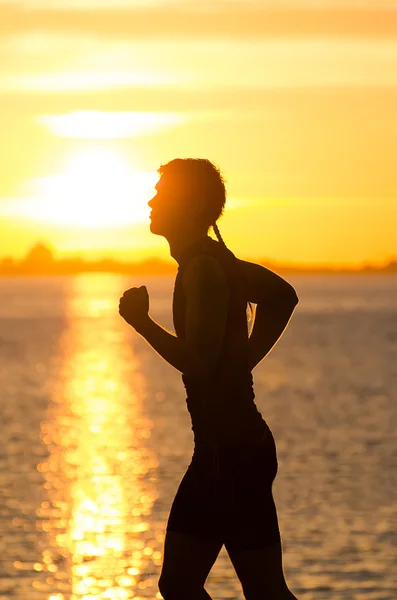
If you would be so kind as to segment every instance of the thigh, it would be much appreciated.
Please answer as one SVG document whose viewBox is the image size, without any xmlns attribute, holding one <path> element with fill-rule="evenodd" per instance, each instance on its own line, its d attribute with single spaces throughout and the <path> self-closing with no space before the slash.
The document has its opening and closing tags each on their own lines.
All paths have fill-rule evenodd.
<svg viewBox="0 0 397 600">
<path fill-rule="evenodd" d="M 278 469 L 276 449 L 273 436 L 269 435 L 265 442 L 247 462 L 243 463 L 236 475 L 231 494 L 229 498 L 227 513 L 228 517 L 228 524 L 224 538 L 224 543 L 227 550 L 251 550 L 264 548 L 281 542 L 277 513 L 272 492 L 272 485 Z"/>
<path fill-rule="evenodd" d="M 207 577 L 222 547 L 222 542 L 214 541 L 197 536 L 167 529 L 165 538 L 163 564 L 160 579 L 160 583 L 164 586 L 173 586 L 176 581 L 178 585 L 184 585 L 184 582 L 192 588 L 198 588 L 203 587 Z"/>
<path fill-rule="evenodd" d="M 213 469 L 213 456 L 201 457 L 193 459 L 181 481 L 171 507 L 166 530 L 187 534 L 193 537 L 203 538 L 211 542 L 223 542 L 223 531 L 221 527 L 216 490 L 219 485 Z"/>
</svg>

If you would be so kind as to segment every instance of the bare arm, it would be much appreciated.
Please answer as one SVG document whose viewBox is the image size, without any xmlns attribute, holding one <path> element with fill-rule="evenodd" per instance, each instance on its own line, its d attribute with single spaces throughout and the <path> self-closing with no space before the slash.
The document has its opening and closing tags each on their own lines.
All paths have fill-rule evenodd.
<svg viewBox="0 0 397 600">
<path fill-rule="evenodd" d="M 294 309 L 290 306 L 271 309 L 264 304 L 258 304 L 253 328 L 248 342 L 250 371 L 266 356 L 280 338 L 290 319 Z M 186 341 L 179 338 L 162 327 L 150 317 L 138 331 L 156 351 L 160 355 L 172 366 L 182 373 L 188 373 L 193 358 L 189 356 L 189 348 Z"/>
<path fill-rule="evenodd" d="M 266 356 L 280 338 L 286 327 L 298 302 L 298 297 L 293 287 L 280 276 L 259 264 L 246 261 L 238 260 L 239 265 L 244 283 L 247 301 L 257 303 L 254 325 L 249 340 L 249 362 L 251 370 Z"/>
<path fill-rule="evenodd" d="M 227 282 L 224 273 L 215 259 L 204 256 L 191 260 L 184 273 L 182 283 L 186 299 L 185 332 L 185 339 L 181 339 L 165 330 L 150 317 L 139 327 L 138 331 L 158 353 L 170 364 L 184 374 L 200 377 L 208 375 L 215 365 L 219 357 L 225 332 L 227 314 L 228 292 Z"/>
<path fill-rule="evenodd" d="M 296 305 L 288 304 L 270 307 L 265 304 L 258 304 L 256 311 L 254 325 L 248 341 L 248 351 L 250 370 L 252 371 L 257 364 L 269 353 L 279 339 L 286 328 Z"/>
<path fill-rule="evenodd" d="M 162 356 L 168 363 L 182 373 L 200 375 L 207 373 L 213 366 L 218 358 L 224 334 L 228 297 L 227 286 L 223 273 L 215 262 L 209 260 L 202 262 L 192 261 L 185 273 L 184 289 L 187 300 L 186 323 L 186 339 L 181 339 L 166 330 L 149 317 L 137 331 L 142 335 L 158 354 Z M 258 304 L 254 325 L 249 341 L 249 350 L 251 370 L 258 364 L 274 345 L 284 330 L 298 301 L 294 288 L 279 276 L 260 265 L 238 261 L 248 266 L 248 274 L 245 274 L 247 285 L 247 300 Z"/>
<path fill-rule="evenodd" d="M 189 362 L 186 346 L 184 341 L 165 329 L 150 317 L 147 321 L 137 330 L 161 357 L 165 359 L 169 364 L 182 373 L 186 372 L 188 362 Z"/>
</svg>

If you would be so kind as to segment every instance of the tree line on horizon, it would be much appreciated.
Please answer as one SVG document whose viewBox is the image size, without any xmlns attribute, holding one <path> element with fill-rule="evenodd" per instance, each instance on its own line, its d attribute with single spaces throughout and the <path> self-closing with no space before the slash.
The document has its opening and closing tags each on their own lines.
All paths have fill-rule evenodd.
<svg viewBox="0 0 397 600">
<path fill-rule="evenodd" d="M 157 257 L 150 257 L 136 262 L 122 262 L 109 258 L 104 258 L 96 260 L 89 260 L 79 257 L 58 259 L 54 256 L 54 252 L 46 245 L 42 243 L 36 243 L 20 261 L 10 257 L 5 257 L 0 260 L 0 275 L 26 275 L 30 274 L 43 275 L 75 274 L 85 272 L 110 272 L 124 274 L 176 274 L 177 264 Z M 314 266 L 310 267 L 287 265 L 276 265 L 265 259 L 257 259 L 253 261 L 279 272 L 288 273 L 359 273 L 397 273 L 397 258 L 390 261 L 382 267 L 378 267 L 368 264 L 360 268 L 341 268 L 329 266 Z"/>
</svg>

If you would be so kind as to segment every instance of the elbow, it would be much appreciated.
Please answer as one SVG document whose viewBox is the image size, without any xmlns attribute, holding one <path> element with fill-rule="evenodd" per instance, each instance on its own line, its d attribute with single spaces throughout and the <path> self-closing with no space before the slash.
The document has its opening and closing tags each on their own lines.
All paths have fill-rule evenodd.
<svg viewBox="0 0 397 600">
<path fill-rule="evenodd" d="M 290 310 L 292 314 L 292 312 L 298 303 L 299 299 L 295 290 L 292 285 L 288 284 L 288 286 L 284 291 L 282 298 L 282 305 L 287 309 L 285 310 Z"/>
<path fill-rule="evenodd" d="M 298 304 L 299 300 L 299 299 L 295 290 L 291 285 L 290 300 L 291 304 L 294 309 L 297 304 Z"/>
<path fill-rule="evenodd" d="M 277 315 L 281 318 L 289 319 L 299 301 L 296 291 L 290 284 L 288 284 L 277 291 L 278 293 L 269 298 L 266 298 L 261 302 L 258 305 L 256 313 L 258 315 L 262 310 L 269 311 L 273 316 Z"/>
<path fill-rule="evenodd" d="M 298 297 L 292 285 L 289 291 L 285 294 L 280 302 L 278 309 L 284 316 L 285 321 L 288 322 L 291 316 L 295 309 L 295 308 L 299 301 Z"/>
<path fill-rule="evenodd" d="M 293 310 L 299 301 L 297 294 L 294 288 L 291 284 L 284 280 L 283 279 L 278 288 L 275 292 L 272 298 L 269 299 L 271 303 L 287 310 Z"/>
</svg>

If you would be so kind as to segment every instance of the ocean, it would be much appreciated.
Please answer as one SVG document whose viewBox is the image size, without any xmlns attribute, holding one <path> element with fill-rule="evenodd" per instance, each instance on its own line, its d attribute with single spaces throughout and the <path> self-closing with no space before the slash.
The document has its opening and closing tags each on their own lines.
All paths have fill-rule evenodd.
<svg viewBox="0 0 397 600">
<path fill-rule="evenodd" d="M 158 589 L 166 524 L 171 503 L 193 453 L 193 436 L 180 373 L 170 366 L 118 314 L 118 299 L 125 289 L 146 284 L 150 298 L 150 315 L 173 333 L 172 312 L 173 276 L 121 276 L 110 274 L 84 274 L 71 277 L 0 278 L 0 521 L 0 598 L 6 600 L 117 600 L 161 598 Z M 279 469 L 273 487 L 283 545 L 283 562 L 287 583 L 299 600 L 394 600 L 397 595 L 397 275 L 286 275 L 301 299 L 286 330 L 274 349 L 253 371 L 256 404 L 272 430 L 276 441 Z M 224 546 L 207 579 L 205 588 L 214 599 L 243 600 L 241 586 Z"/>
</svg>

